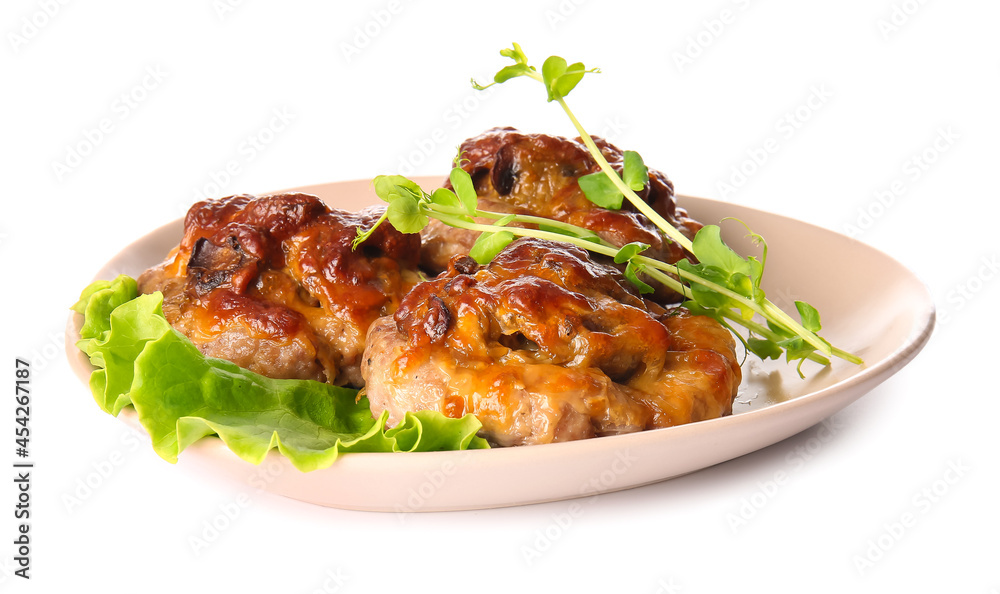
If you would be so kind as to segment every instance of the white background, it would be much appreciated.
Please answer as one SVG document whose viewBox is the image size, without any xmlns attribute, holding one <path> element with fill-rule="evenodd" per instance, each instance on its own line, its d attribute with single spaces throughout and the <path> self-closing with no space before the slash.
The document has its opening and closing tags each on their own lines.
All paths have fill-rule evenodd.
<svg viewBox="0 0 1000 594">
<path fill-rule="evenodd" d="M 988 594 L 1000 590 L 998 390 L 994 382 L 998 243 L 996 237 L 1000 54 L 996 34 L 1000 5 L 987 1 L 852 0 L 833 2 L 719 0 L 697 4 L 553 0 L 538 2 L 271 2 L 248 0 L 156 3 L 8 0 L 1 11 L 2 126 L 0 248 L 4 266 L 1 361 L 11 384 L 14 356 L 29 357 L 34 365 L 31 582 L 13 576 L 13 472 L 0 482 L 0 590 L 55 592 L 88 584 L 110 592 L 527 591 L 714 592 L 750 591 L 944 591 Z M 119 421 L 101 412 L 67 366 L 61 341 L 69 306 L 101 265 L 130 242 L 183 213 L 201 194 L 253 192 L 388 173 L 442 174 L 461 140 L 497 124 L 569 136 L 569 123 L 525 80 L 482 96 L 469 89 L 470 76 L 486 81 L 504 62 L 496 52 L 516 39 L 537 64 L 554 52 L 605 71 L 581 84 L 570 98 L 584 124 L 669 174 L 680 193 L 723 198 L 853 234 L 904 263 L 929 285 L 940 319 L 929 345 L 908 368 L 834 417 L 840 430 L 777 490 L 768 485 L 798 448 L 818 439 L 817 427 L 754 454 L 678 479 L 600 498 L 564 528 L 555 530 L 568 502 L 489 511 L 401 516 L 320 508 L 257 491 L 209 548 L 195 551 L 190 542 L 245 489 L 163 462 Z M 12 397 L 0 407 L 0 459 L 14 461 Z M 776 148 L 759 167 L 746 163 L 771 138 Z M 540 558 L 524 558 L 546 532 L 552 537 Z M 272 140 L 255 153 L 243 145 L 252 134 Z M 892 525 L 910 511 L 916 523 L 893 536 Z M 932 505 L 915 505 L 927 488 L 939 490 Z M 867 568 L 872 541 L 888 549 Z M 729 188 L 734 166 L 754 172 Z M 797 129 L 779 122 L 798 112 Z"/>
</svg>

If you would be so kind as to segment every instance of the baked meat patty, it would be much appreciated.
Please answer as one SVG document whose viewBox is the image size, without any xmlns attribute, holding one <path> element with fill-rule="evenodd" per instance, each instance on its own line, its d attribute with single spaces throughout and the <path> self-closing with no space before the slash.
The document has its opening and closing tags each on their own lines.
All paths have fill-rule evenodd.
<svg viewBox="0 0 1000 594">
<path fill-rule="evenodd" d="M 480 434 L 495 445 L 508 446 L 555 442 L 667 427 L 729 414 L 742 376 L 731 334 L 714 320 L 679 309 L 668 310 L 639 297 L 617 269 L 591 261 L 587 252 L 568 244 L 523 238 L 512 243 L 483 268 L 466 256 L 456 256 L 438 278 L 420 284 L 404 297 L 394 315 L 378 319 L 369 330 L 362 371 L 373 414 L 389 411 L 389 425 L 399 422 L 406 411 L 436 410 L 454 419 L 471 412 L 484 424 Z"/>
<path fill-rule="evenodd" d="M 641 242 L 651 246 L 645 255 L 670 263 L 692 256 L 662 234 L 654 224 L 625 200 L 621 210 L 613 211 L 598 206 L 588 200 L 578 185 L 578 178 L 601 170 L 581 140 L 541 134 L 524 134 L 513 128 L 494 128 L 461 143 L 459 165 L 472 176 L 480 210 L 548 217 L 592 230 L 603 239 L 619 247 L 631 242 Z M 432 219 L 423 231 L 422 266 L 435 273 L 445 270 L 449 261 L 455 256 L 468 254 L 480 233 L 451 227 Z M 649 169 L 649 182 L 637 195 L 691 240 L 702 225 L 687 216 L 687 212 L 676 205 L 672 184 L 662 172 Z M 620 174 L 623 166 L 623 151 L 600 138 L 594 138 L 603 155 Z M 645 276 L 643 278 L 657 290 L 651 297 L 662 304 L 681 300 L 679 295 Z M 488 225 L 494 221 L 483 219 Z"/>
<path fill-rule="evenodd" d="M 351 251 L 357 227 L 368 228 L 378 220 L 385 207 L 372 207 L 357 213 L 331 209 L 315 196 L 295 193 L 258 197 L 242 195 L 196 203 L 186 216 L 182 241 L 161 264 L 143 273 L 138 280 L 141 293 L 164 292 L 163 312 L 169 323 L 189 338 L 206 355 L 225 359 L 268 377 L 319 380 L 339 385 L 362 386 L 360 363 L 367 329 L 378 317 L 394 313 L 404 295 L 419 281 L 418 265 L 420 238 L 415 234 L 402 235 L 385 221 L 357 251 Z"/>
</svg>

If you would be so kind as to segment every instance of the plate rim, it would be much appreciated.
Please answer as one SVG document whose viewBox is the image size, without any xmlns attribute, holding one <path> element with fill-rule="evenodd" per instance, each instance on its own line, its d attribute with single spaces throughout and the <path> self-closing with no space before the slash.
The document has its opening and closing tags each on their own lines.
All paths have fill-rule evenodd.
<svg viewBox="0 0 1000 594">
<path fill-rule="evenodd" d="M 583 456 L 607 449 L 614 444 L 642 447 L 661 442 L 684 440 L 691 434 L 725 432 L 727 428 L 744 428 L 748 424 L 768 426 L 799 413 L 819 408 L 824 401 L 830 410 L 814 421 L 767 443 L 773 444 L 808 429 L 861 397 L 892 376 L 915 358 L 928 342 L 936 324 L 936 308 L 926 284 L 896 259 L 882 250 L 828 228 L 788 216 L 745 205 L 682 194 L 677 196 L 678 206 L 688 209 L 691 202 L 704 203 L 695 208 L 732 206 L 809 230 L 833 235 L 862 249 L 872 251 L 904 273 L 908 281 L 920 287 L 921 308 L 913 308 L 914 317 L 906 339 L 889 354 L 870 366 L 865 364 L 858 372 L 822 388 L 756 409 L 679 426 L 600 438 L 531 446 L 532 452 L 547 458 L 564 456 L 566 452 Z M 72 311 L 67 322 L 65 348 L 70 367 L 89 391 L 89 374 L 94 368 L 84 353 L 75 347 L 83 316 Z M 340 458 L 330 467 L 300 474 L 320 480 L 337 472 L 337 465 L 375 467 L 398 464 L 398 458 L 380 453 L 355 453 Z M 93 280 L 107 280 L 113 264 L 125 253 L 135 251 L 152 236 L 183 229 L 184 217 L 179 217 L 152 230 L 131 242 L 101 266 Z M 185 450 L 213 459 L 221 456 L 254 467 L 230 451 L 219 438 L 200 440 Z M 523 448 L 494 448 L 462 452 L 480 462 L 502 462 L 510 456 L 521 457 Z M 261 196 L 286 192 L 316 193 L 320 188 L 368 185 L 371 180 L 357 179 L 314 184 L 257 194 Z M 595 494 L 587 493 L 499 505 L 431 507 L 419 511 L 432 511 L 491 508 L 572 498 Z M 422 467 L 440 466 L 440 460 L 454 459 L 458 452 L 414 452 L 407 455 L 418 456 Z M 606 489 L 602 493 L 637 487 L 675 478 L 676 474 L 648 481 Z M 766 446 L 759 446 L 683 473 L 689 473 L 745 455 Z M 295 470 L 289 461 L 274 449 L 264 459 L 268 465 L 274 460 Z M 420 176 L 411 178 L 422 186 L 439 183 L 445 176 Z M 130 416 L 122 421 L 141 429 L 135 410 L 129 407 L 120 414 Z M 340 508 L 389 511 L 378 507 L 360 507 L 311 501 L 322 505 Z M 181 455 L 186 460 L 198 455 Z"/>
</svg>

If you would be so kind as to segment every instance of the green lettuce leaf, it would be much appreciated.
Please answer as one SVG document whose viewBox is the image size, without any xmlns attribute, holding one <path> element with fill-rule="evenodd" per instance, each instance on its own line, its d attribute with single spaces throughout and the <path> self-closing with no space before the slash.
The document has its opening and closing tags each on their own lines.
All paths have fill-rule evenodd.
<svg viewBox="0 0 1000 594">
<path fill-rule="evenodd" d="M 113 281 L 98 281 L 85 289 L 74 309 L 86 316 L 78 347 L 86 353 L 96 368 L 89 383 L 95 399 L 104 411 L 116 416 L 126 406 L 133 405 L 159 456 L 173 463 L 184 449 L 206 436 L 217 435 L 233 452 L 248 462 L 260 464 L 271 449 L 276 448 L 300 470 L 309 471 L 329 467 L 341 453 L 353 452 L 414 452 L 488 448 L 487 442 L 476 435 L 482 424 L 471 414 L 455 420 L 434 411 L 409 412 L 397 426 L 386 430 L 387 413 L 372 419 L 368 401 L 354 390 L 313 381 L 271 379 L 243 369 L 228 361 L 204 356 L 187 338 L 169 326 L 162 314 L 162 294 L 137 295 L 135 280 L 123 275 Z"/>
<path fill-rule="evenodd" d="M 136 281 L 122 274 L 113 281 L 97 281 L 84 290 L 80 300 L 73 309 L 84 314 L 84 323 L 81 329 L 81 339 L 76 346 L 89 356 L 92 364 L 99 368 L 91 374 L 90 387 L 96 401 L 103 410 L 115 416 L 131 402 L 129 394 L 134 374 L 134 362 L 148 342 L 164 335 L 171 329 L 162 314 L 162 294 L 138 296 Z"/>
</svg>

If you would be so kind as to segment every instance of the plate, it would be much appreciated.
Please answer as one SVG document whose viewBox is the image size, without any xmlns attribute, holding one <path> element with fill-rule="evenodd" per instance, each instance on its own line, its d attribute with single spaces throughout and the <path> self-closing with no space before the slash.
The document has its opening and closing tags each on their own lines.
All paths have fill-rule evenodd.
<svg viewBox="0 0 1000 594">
<path fill-rule="evenodd" d="M 856 400 L 905 366 L 925 346 L 934 324 L 934 307 L 926 287 L 900 263 L 870 246 L 823 228 L 759 210 L 703 198 L 680 196 L 677 201 L 702 223 L 717 223 L 725 217 L 737 217 L 768 240 L 769 252 L 763 287 L 772 300 L 787 311 L 798 298 L 812 303 L 823 314 L 824 334 L 836 346 L 860 355 L 867 363 L 859 367 L 837 359 L 825 369 L 808 361 L 804 366 L 806 379 L 799 378 L 793 364 L 749 359 L 743 364 L 744 379 L 731 416 L 671 428 L 571 442 L 491 450 L 397 454 L 365 453 L 344 455 L 328 469 L 306 473 L 298 471 L 274 449 L 260 466 L 251 465 L 231 453 L 218 438 L 205 438 L 184 451 L 178 462 L 304 502 L 346 509 L 407 512 L 478 509 L 546 502 L 633 488 L 690 473 L 763 448 L 805 430 Z M 182 237 L 181 218 L 132 243 L 99 270 L 94 278 L 110 279 L 123 272 L 135 276 L 163 259 Z M 377 201 L 366 179 L 289 189 L 318 195 L 333 207 L 354 211 Z M 82 317 L 73 313 L 67 328 L 67 356 L 85 386 L 93 369 L 86 357 L 73 346 L 78 339 Z M 738 253 L 756 253 L 739 223 L 724 223 L 722 236 Z M 444 176 L 414 180 L 426 187 L 435 187 Z M 121 413 L 123 420 L 139 428 L 133 409 Z"/>
</svg>

